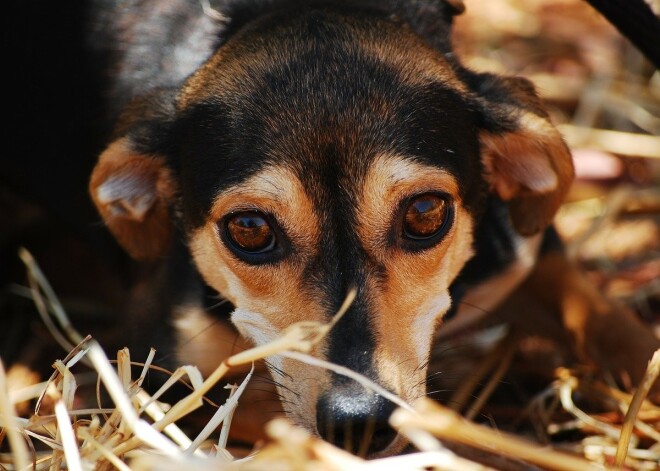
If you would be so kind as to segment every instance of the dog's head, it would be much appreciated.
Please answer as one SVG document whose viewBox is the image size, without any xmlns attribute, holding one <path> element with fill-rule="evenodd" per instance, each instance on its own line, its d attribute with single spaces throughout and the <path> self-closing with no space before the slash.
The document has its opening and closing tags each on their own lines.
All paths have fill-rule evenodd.
<svg viewBox="0 0 660 471">
<path fill-rule="evenodd" d="M 408 401 L 425 394 L 426 370 L 434 329 L 451 304 L 448 288 L 472 254 L 473 233 L 486 192 L 491 191 L 509 202 L 512 224 L 523 236 L 535 233 L 547 226 L 573 177 L 569 153 L 526 80 L 471 73 L 433 47 L 406 22 L 378 12 L 323 8 L 290 10 L 257 18 L 235 31 L 179 90 L 158 91 L 134 101 L 118 128 L 118 137 L 102 155 L 91 181 L 91 194 L 110 229 L 133 257 L 152 260 L 163 255 L 181 230 L 203 279 L 236 306 L 231 319 L 244 335 L 259 345 L 273 339 L 293 323 L 304 320 L 329 321 L 353 286 L 358 292 L 354 302 L 314 354 L 360 372 Z M 393 453 L 403 446 L 385 422 L 394 405 L 343 377 L 286 359 L 272 359 L 286 412 L 298 423 L 341 445 L 369 440 L 371 455 Z"/>
</svg>

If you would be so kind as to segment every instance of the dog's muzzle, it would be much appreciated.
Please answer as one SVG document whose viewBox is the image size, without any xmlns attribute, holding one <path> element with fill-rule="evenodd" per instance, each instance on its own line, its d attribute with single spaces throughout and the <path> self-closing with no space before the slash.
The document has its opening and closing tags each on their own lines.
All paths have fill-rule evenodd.
<svg viewBox="0 0 660 471">
<path fill-rule="evenodd" d="M 317 426 L 320 436 L 327 441 L 350 452 L 370 455 L 383 451 L 393 442 L 398 433 L 388 425 L 388 419 L 396 407 L 393 403 L 379 395 L 366 390 L 361 385 L 351 381 L 350 384 L 334 384 L 332 388 L 321 396 L 317 403 Z"/>
</svg>

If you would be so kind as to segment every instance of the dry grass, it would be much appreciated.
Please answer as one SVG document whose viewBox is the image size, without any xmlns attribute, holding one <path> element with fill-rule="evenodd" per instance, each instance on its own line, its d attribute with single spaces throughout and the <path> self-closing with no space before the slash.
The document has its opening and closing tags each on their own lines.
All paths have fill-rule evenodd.
<svg viewBox="0 0 660 471">
<path fill-rule="evenodd" d="M 9 390 L 4 369 L 0 367 L 0 442 L 8 440 L 9 451 L 0 454 L 0 463 L 4 469 L 104 469 L 137 470 L 169 469 L 288 470 L 388 470 L 402 469 L 475 470 L 492 469 L 470 458 L 470 453 L 460 456 L 446 448 L 439 439 L 460 443 L 514 460 L 521 460 L 550 470 L 595 470 L 613 464 L 631 469 L 656 469 L 660 454 L 660 408 L 646 401 L 645 397 L 660 372 L 660 351 L 651 361 L 644 381 L 632 396 L 593 381 L 587 381 L 564 369 L 558 370 L 556 382 L 534 403 L 545 417 L 552 417 L 554 408 L 561 408 L 574 417 L 569 423 L 546 423 L 549 435 L 571 427 L 591 432 L 568 453 L 471 422 L 455 412 L 424 398 L 412 406 L 395 397 L 388 397 L 399 405 L 390 423 L 419 450 L 403 456 L 367 461 L 337 448 L 280 419 L 272 421 L 266 429 L 271 442 L 246 458 L 235 459 L 226 447 L 233 413 L 251 376 L 247 375 L 240 385 L 233 385 L 230 396 L 195 437 L 188 437 L 175 423 L 202 405 L 203 396 L 227 374 L 232 367 L 279 354 L 350 376 L 377 393 L 387 393 L 369 380 L 335 365 L 319 361 L 304 354 L 330 330 L 352 302 L 352 293 L 330 324 L 308 323 L 295 324 L 277 341 L 228 357 L 206 380 L 193 365 L 178 368 L 155 394 L 150 395 L 141 387 L 152 365 L 153 353 L 141 364 L 141 372 L 135 379 L 131 373 L 133 364 L 128 349 L 120 350 L 113 365 L 95 339 L 80 336 L 68 320 L 55 294 L 28 252 L 23 250 L 20 257 L 26 262 L 36 304 L 51 325 L 67 343 L 79 341 L 64 359 L 55 361 L 53 374 L 49 380 L 23 391 Z M 97 407 L 80 409 L 76 394 L 78 387 L 76 364 L 88 361 L 97 373 Z M 578 394 L 582 396 L 597 396 L 600 402 L 612 404 L 623 419 L 620 423 L 583 412 L 572 400 Z M 192 392 L 172 406 L 158 401 L 170 387 L 185 375 L 192 386 Z M 37 398 L 34 413 L 29 417 L 17 417 L 14 404 Z M 112 400 L 112 407 L 101 407 L 101 382 Z"/>
</svg>

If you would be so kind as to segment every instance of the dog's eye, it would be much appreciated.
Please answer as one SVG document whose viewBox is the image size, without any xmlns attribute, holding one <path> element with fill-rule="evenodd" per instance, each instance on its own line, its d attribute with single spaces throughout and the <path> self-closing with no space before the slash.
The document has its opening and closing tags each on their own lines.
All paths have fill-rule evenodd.
<svg viewBox="0 0 660 471">
<path fill-rule="evenodd" d="M 226 221 L 226 231 L 229 241 L 235 248 L 250 254 L 262 253 L 270 251 L 274 249 L 276 244 L 276 238 L 273 229 L 269 223 L 266 216 L 258 212 L 243 212 L 230 216 Z"/>
<path fill-rule="evenodd" d="M 424 194 L 415 197 L 407 202 L 407 206 L 403 215 L 402 229 L 404 238 L 413 241 L 426 241 L 438 238 L 445 233 L 448 228 L 451 217 L 451 206 L 447 198 L 437 194 Z"/>
</svg>

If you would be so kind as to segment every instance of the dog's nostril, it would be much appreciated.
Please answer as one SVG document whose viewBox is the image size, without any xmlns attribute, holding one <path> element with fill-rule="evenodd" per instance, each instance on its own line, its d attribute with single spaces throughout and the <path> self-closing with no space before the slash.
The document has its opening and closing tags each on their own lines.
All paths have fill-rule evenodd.
<svg viewBox="0 0 660 471">
<path fill-rule="evenodd" d="M 388 420 L 395 407 L 391 402 L 377 395 L 369 393 L 363 390 L 360 394 L 351 394 L 333 391 L 322 396 L 317 404 L 317 426 L 319 433 L 323 439 L 343 449 L 362 455 L 370 455 L 386 449 L 392 442 L 396 436 L 396 431 L 389 426 Z"/>
</svg>

